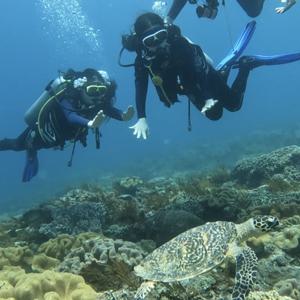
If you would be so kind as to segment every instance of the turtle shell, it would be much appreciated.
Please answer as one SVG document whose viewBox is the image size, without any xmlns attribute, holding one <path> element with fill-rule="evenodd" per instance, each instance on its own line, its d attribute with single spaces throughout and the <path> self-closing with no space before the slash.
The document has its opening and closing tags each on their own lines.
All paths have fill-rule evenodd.
<svg viewBox="0 0 300 300">
<path fill-rule="evenodd" d="M 139 265 L 134 268 L 136 274 L 146 280 L 150 280 L 164 282 L 169 282 L 178 281 L 194 277 L 211 269 L 220 264 L 225 259 L 230 243 L 236 239 L 237 233 L 235 223 L 218 221 L 219 222 L 208 223 L 188 230 L 175 237 L 155 250 L 144 259 Z"/>
</svg>

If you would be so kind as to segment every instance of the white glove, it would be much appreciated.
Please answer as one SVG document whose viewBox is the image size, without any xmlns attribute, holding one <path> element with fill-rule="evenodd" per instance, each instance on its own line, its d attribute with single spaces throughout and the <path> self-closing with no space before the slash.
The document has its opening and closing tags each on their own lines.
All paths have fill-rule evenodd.
<svg viewBox="0 0 300 300">
<path fill-rule="evenodd" d="M 218 101 L 219 100 L 211 99 L 213 98 L 209 99 L 205 101 L 205 105 L 203 107 L 201 111 L 201 113 L 205 115 L 205 113 L 213 107 Z"/>
<path fill-rule="evenodd" d="M 103 110 L 100 110 L 93 119 L 88 122 L 87 126 L 90 128 L 96 128 L 100 126 L 103 121 L 104 121 L 106 117 L 104 113 L 103 114 Z"/>
<path fill-rule="evenodd" d="M 146 118 L 140 118 L 136 124 L 130 127 L 129 128 L 134 130 L 133 135 L 137 135 L 136 136 L 138 140 L 142 135 L 143 139 L 147 139 L 147 138 L 149 134 L 149 128 L 147 123 Z"/>
<path fill-rule="evenodd" d="M 123 121 L 127 121 L 131 120 L 134 114 L 134 110 L 133 106 L 129 105 L 131 106 L 128 106 L 127 111 L 122 113 L 122 119 Z"/>
</svg>

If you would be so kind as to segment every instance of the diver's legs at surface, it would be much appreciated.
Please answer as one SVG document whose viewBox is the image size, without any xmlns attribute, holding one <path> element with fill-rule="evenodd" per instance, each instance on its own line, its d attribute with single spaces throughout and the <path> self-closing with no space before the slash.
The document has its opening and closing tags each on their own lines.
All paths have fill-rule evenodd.
<svg viewBox="0 0 300 300">
<path fill-rule="evenodd" d="M 263 8 L 264 2 L 266 0 L 237 0 L 237 1 L 249 17 L 255 18 L 255 17 L 259 16 Z"/>
</svg>

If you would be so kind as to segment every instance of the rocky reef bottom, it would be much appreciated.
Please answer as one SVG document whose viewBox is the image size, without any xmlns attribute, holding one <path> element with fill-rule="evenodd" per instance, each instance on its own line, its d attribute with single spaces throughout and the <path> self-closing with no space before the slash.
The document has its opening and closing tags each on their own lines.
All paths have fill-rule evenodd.
<svg viewBox="0 0 300 300">
<path fill-rule="evenodd" d="M 134 299 L 134 294 L 142 281 L 132 269 L 157 247 L 188 229 L 205 223 L 219 220 L 240 223 L 253 216 L 270 214 L 279 217 L 281 225 L 277 231 L 250 238 L 247 243 L 258 255 L 258 278 L 252 292 L 248 295 L 247 300 L 300 300 L 300 146 L 287 146 L 259 155 L 252 155 L 237 161 L 232 168 L 220 167 L 208 172 L 194 172 L 177 173 L 172 176 L 145 178 L 132 176 L 115 179 L 110 185 L 84 184 L 68 191 L 63 195 L 40 205 L 0 223 L 0 299 L 30 300 L 37 299 L 107 300 Z M 235 262 L 230 259 L 208 272 L 180 282 L 170 283 L 158 283 L 146 299 L 181 300 L 196 300 L 229 299 L 234 285 L 235 269 Z"/>
</svg>

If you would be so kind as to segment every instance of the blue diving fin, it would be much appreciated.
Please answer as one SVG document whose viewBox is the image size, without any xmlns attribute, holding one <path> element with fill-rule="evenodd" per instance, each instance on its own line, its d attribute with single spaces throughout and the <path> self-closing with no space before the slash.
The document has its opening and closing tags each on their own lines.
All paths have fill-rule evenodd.
<svg viewBox="0 0 300 300">
<path fill-rule="evenodd" d="M 37 175 L 39 166 L 38 158 L 36 150 L 27 150 L 26 156 L 26 160 L 25 167 L 23 173 L 22 181 L 25 182 L 29 182 L 33 177 Z"/>
<path fill-rule="evenodd" d="M 239 61 L 233 64 L 232 68 L 238 68 L 245 67 L 251 69 L 265 65 L 274 65 L 285 64 L 300 60 L 300 53 L 290 53 L 292 54 L 272 55 L 268 56 L 260 55 L 254 55 L 244 56 L 239 59 Z"/>
<path fill-rule="evenodd" d="M 256 21 L 253 20 L 247 24 L 243 32 L 233 47 L 225 58 L 217 65 L 216 70 L 220 71 L 225 70 L 226 70 L 232 66 L 240 56 L 243 52 L 247 46 L 255 30 L 256 26 Z"/>
</svg>

